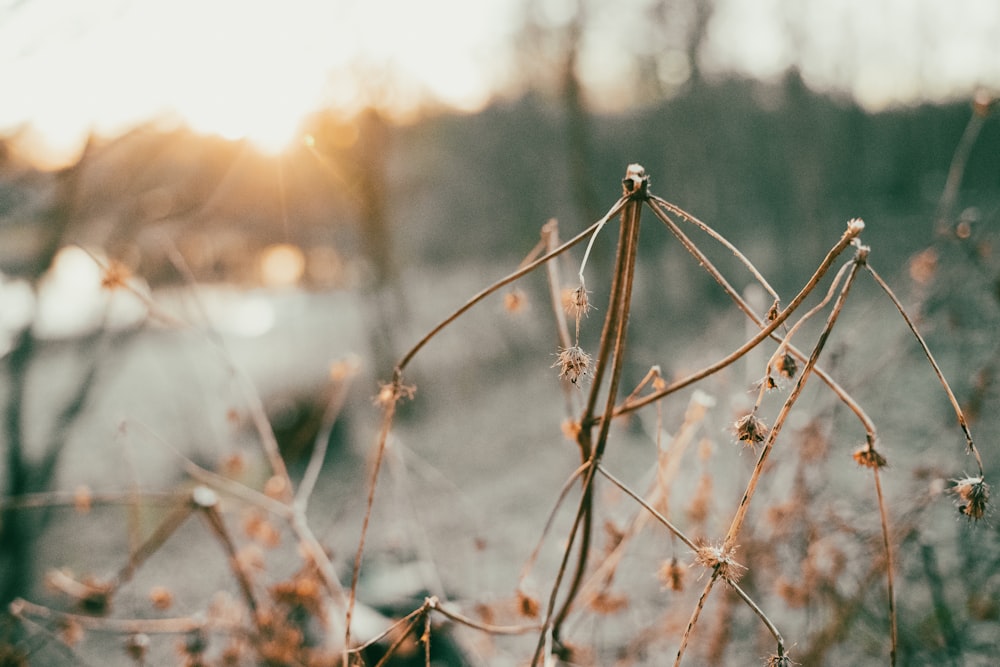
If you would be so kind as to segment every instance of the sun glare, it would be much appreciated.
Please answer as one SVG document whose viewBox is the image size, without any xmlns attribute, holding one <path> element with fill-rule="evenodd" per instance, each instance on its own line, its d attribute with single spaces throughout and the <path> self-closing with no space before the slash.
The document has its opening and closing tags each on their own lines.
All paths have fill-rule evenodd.
<svg viewBox="0 0 1000 667">
<path fill-rule="evenodd" d="M 19 130 L 21 143 L 39 160 L 53 166 L 75 160 L 89 133 L 111 136 L 156 118 L 181 123 L 200 132 L 249 141 L 265 152 L 276 153 L 290 146 L 298 137 L 304 117 L 329 105 L 348 112 L 376 103 L 387 113 L 405 116 L 430 99 L 463 110 L 476 110 L 488 101 L 491 85 L 480 64 L 490 61 L 488 53 L 475 54 L 503 35 L 482 39 L 496 13 L 454 0 L 436 0 L 427 4 L 377 0 L 364 4 L 294 0 L 284 3 L 250 3 L 234 0 L 156 2 L 151 0 L 96 0 L 78 5 L 57 0 L 35 0 L 15 10 L 7 10 L 0 25 L 0 60 L 17 65 L 0 73 L 0 86 L 6 90 L 31 90 L 31 95 L 7 95 L 0 111 L 0 134 Z M 446 20 L 458 17 L 463 25 L 478 24 L 476 31 L 448 30 Z"/>
</svg>

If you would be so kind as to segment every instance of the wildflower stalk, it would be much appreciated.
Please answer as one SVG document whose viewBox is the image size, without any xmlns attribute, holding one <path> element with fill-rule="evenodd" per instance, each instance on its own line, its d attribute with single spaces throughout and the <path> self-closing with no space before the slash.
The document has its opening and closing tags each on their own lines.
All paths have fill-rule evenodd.
<svg viewBox="0 0 1000 667">
<path fill-rule="evenodd" d="M 656 215 L 666 222 L 666 217 L 660 207 L 677 215 L 687 220 L 702 230 L 730 251 L 746 268 L 775 301 L 781 301 L 777 293 L 749 259 L 727 239 L 701 220 L 677 206 L 653 194 L 649 199 L 650 207 Z"/>
<path fill-rule="evenodd" d="M 674 667 L 679 667 L 693 631 L 703 609 L 706 601 L 713 588 L 719 573 L 716 569 L 711 575 L 698 599 L 698 600 L 682 636 L 674 662 Z"/>
<path fill-rule="evenodd" d="M 800 396 L 822 350 L 842 309 L 858 271 L 864 260 L 862 255 L 867 253 L 867 247 L 858 251 L 858 256 L 852 261 L 851 268 L 829 315 L 826 324 L 817 341 L 793 388 L 786 399 L 766 438 L 742 499 L 725 537 L 722 549 L 724 553 L 732 549 L 745 519 L 749 504 L 753 496 L 762 474 L 764 466 L 778 436 L 792 408 Z"/>
<path fill-rule="evenodd" d="M 703 268 L 711 275 L 742 312 L 761 328 L 766 326 L 763 319 L 757 314 L 707 257 L 667 215 L 653 206 L 652 210 Z M 817 365 L 812 371 L 838 398 L 858 418 L 866 432 L 869 443 L 874 444 L 877 438 L 874 422 L 852 396 L 837 383 L 827 372 Z M 787 341 L 787 338 L 772 331 L 771 337 L 786 348 L 800 363 L 804 363 L 807 357 L 803 352 Z M 631 396 L 623 402 L 627 404 L 635 397 Z M 681 214 L 692 220 L 697 220 L 683 212 Z M 667 205 L 670 204 L 660 199 L 656 202 Z M 674 210 L 681 211 L 681 209 L 669 205 Z M 774 294 L 776 301 L 781 300 Z"/>
<path fill-rule="evenodd" d="M 378 479 L 398 402 L 410 390 L 403 386 L 401 374 L 398 369 L 391 384 L 381 390 L 384 398 L 381 403 L 383 410 L 383 417 L 378 437 L 375 457 L 369 482 L 365 513 L 362 522 L 361 530 L 355 554 L 350 588 L 348 594 L 345 617 L 345 634 L 343 659 L 343 667 L 349 667 L 349 651 L 351 644 L 351 626 L 357 599 L 357 590 L 365 546 L 373 508 Z"/>
<path fill-rule="evenodd" d="M 854 240 L 864 230 L 864 224 L 860 219 L 850 220 L 847 229 L 837 243 L 833 246 L 807 283 L 787 306 L 779 312 L 775 318 L 756 335 L 739 348 L 722 359 L 698 371 L 640 399 L 620 405 L 609 415 L 616 417 L 633 412 L 666 396 L 709 376 L 730 365 L 741 358 L 780 327 L 812 292 L 836 259 Z"/>
<path fill-rule="evenodd" d="M 455 311 L 440 322 L 427 333 L 401 358 L 396 367 L 396 372 L 401 373 L 417 353 L 434 337 L 470 309 L 488 296 L 505 286 L 530 273 L 540 266 L 563 253 L 588 238 L 594 230 L 619 213 L 626 202 L 626 197 L 621 197 L 601 219 L 594 223 L 571 239 L 535 260 L 526 264 L 507 276 L 480 291 Z"/>
<path fill-rule="evenodd" d="M 610 370 L 605 411 L 610 414 L 615 404 L 623 365 L 628 316 L 630 306 L 642 203 L 646 196 L 648 183 L 644 171 L 637 165 L 631 165 L 626 175 L 618 247 L 608 307 L 603 328 L 590 392 L 581 419 L 577 439 L 583 459 L 590 462 L 583 479 L 580 500 L 561 563 L 552 587 L 538 644 L 531 664 L 536 666 L 544 648 L 546 635 L 551 631 L 553 641 L 558 642 L 560 629 L 576 597 L 586 569 L 592 532 L 593 484 L 596 468 L 604 452 L 610 427 L 610 420 L 603 420 L 595 441 L 591 430 L 595 423 L 593 418 L 605 374 Z M 580 536 L 576 565 L 564 602 L 558 613 L 554 613 L 558 594 L 564 577 L 578 532 Z"/>
<path fill-rule="evenodd" d="M 898 646 L 898 624 L 895 595 L 894 574 L 894 550 L 892 545 L 888 521 L 888 515 L 885 504 L 880 478 L 879 466 L 872 466 L 879 510 L 883 544 L 886 556 L 888 605 L 890 628 L 890 666 L 895 667 L 896 663 Z"/>
<path fill-rule="evenodd" d="M 966 439 L 967 447 L 967 453 L 973 454 L 977 464 L 979 477 L 984 477 L 984 470 L 982 460 L 978 449 L 974 443 L 968 423 L 963 411 L 956 397 L 924 339 L 891 288 L 871 266 L 866 263 L 865 267 L 894 305 L 915 337 L 945 392 L 955 412 L 959 425 Z"/>
<path fill-rule="evenodd" d="M 862 248 L 852 263 L 851 269 L 815 346 L 800 375 L 767 436 L 743 497 L 720 549 L 720 553 L 725 554 L 730 553 L 745 519 L 749 504 L 758 484 L 767 459 L 792 407 L 799 397 L 812 370 L 838 317 L 857 272 L 867 254 L 867 248 Z M 685 631 L 675 664 L 679 664 L 684 649 L 700 614 L 700 609 L 714 582 L 719 573 L 718 567 L 702 595 Z M 784 651 L 779 634 L 779 655 Z"/>
</svg>

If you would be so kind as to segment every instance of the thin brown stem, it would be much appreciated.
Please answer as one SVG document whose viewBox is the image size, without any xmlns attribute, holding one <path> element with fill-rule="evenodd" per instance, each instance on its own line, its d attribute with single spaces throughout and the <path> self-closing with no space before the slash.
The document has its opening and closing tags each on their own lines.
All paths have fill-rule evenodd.
<svg viewBox="0 0 1000 667">
<path fill-rule="evenodd" d="M 603 224 L 619 212 L 626 202 L 626 198 L 622 197 L 608 212 L 605 216 L 568 241 L 534 261 L 529 263 L 474 295 L 469 300 L 428 332 L 401 358 L 396 367 L 397 372 L 401 372 L 418 352 L 432 339 L 445 328 L 478 303 L 501 288 L 532 272 L 539 266 L 560 255 L 584 240 L 599 226 Z"/>
<path fill-rule="evenodd" d="M 590 465 L 589 461 L 579 466 L 567 479 L 561 488 L 556 501 L 548 516 L 540 537 L 535 547 L 532 551 L 522 568 L 518 581 L 522 583 L 526 580 L 539 556 L 545 539 L 549 533 L 559 508 L 562 504 L 576 480 L 587 470 Z"/>
<path fill-rule="evenodd" d="M 967 453 L 972 453 L 976 461 L 980 478 L 984 476 L 984 470 L 982 460 L 978 449 L 974 443 L 969 426 L 963 411 L 956 397 L 928 346 L 916 326 L 891 288 L 871 266 L 866 264 L 866 268 L 894 305 L 917 340 L 925 356 L 932 367 L 935 374 L 947 395 L 956 415 L 960 427 L 966 439 L 967 447 Z"/>
<path fill-rule="evenodd" d="M 457 623 L 493 635 L 513 636 L 537 632 L 543 628 L 538 624 L 512 626 L 501 626 L 477 621 L 445 607 L 436 597 L 431 597 L 427 601 L 428 608 L 437 612 Z"/>
<path fill-rule="evenodd" d="M 731 252 L 747 269 L 775 301 L 781 301 L 777 293 L 749 259 L 727 239 L 701 220 L 677 206 L 654 195 L 649 198 L 650 207 L 659 218 L 665 218 L 657 207 L 662 207 L 687 220 L 701 229 Z"/>
<path fill-rule="evenodd" d="M 807 283 L 786 308 L 782 309 L 775 318 L 755 336 L 726 357 L 686 377 L 676 381 L 664 388 L 635 401 L 621 405 L 612 414 L 616 417 L 633 412 L 651 403 L 709 376 L 730 365 L 741 358 L 780 327 L 812 292 L 835 260 L 853 241 L 863 231 L 864 225 L 862 221 L 856 219 L 848 222 L 848 228 L 837 243 L 833 246 Z"/>
<path fill-rule="evenodd" d="M 749 504 L 754 494 L 764 469 L 765 464 L 777 438 L 792 408 L 799 398 L 812 371 L 839 316 L 861 264 L 864 260 L 859 250 L 859 257 L 852 261 L 850 272 L 847 277 L 823 329 L 812 352 L 768 433 L 740 504 L 728 530 L 722 548 L 723 553 L 730 551 L 733 547 L 745 519 Z"/>
<path fill-rule="evenodd" d="M 349 592 L 345 617 L 345 636 L 343 661 L 344 667 L 348 667 L 348 655 L 346 651 L 350 648 L 351 626 L 357 598 L 357 590 L 362 562 L 374 501 L 378 478 L 394 416 L 398 401 L 401 399 L 403 390 L 400 375 L 398 371 L 392 385 L 386 389 L 392 393 L 383 404 L 384 410 L 382 423 L 377 443 L 375 458 L 368 487 L 368 494 L 366 502 L 366 507 L 354 560 L 354 564 Z"/>
<path fill-rule="evenodd" d="M 334 390 L 328 401 L 321 419 L 321 424 L 314 441 L 308 464 L 295 496 L 294 503 L 298 511 L 305 512 L 311 495 L 320 476 L 333 428 L 344 406 L 354 377 L 359 369 L 356 361 L 343 361 L 334 368 L 336 373 Z"/>
<path fill-rule="evenodd" d="M 600 384 L 600 370 L 607 364 L 601 364 L 602 360 L 609 362 L 611 367 L 609 385 L 605 402 L 605 413 L 610 415 L 616 402 L 623 368 L 635 265 L 637 255 L 642 201 L 639 195 L 629 201 L 622 213 L 622 224 L 619 244 L 620 248 L 607 321 L 598 358 L 598 363 L 588 405 L 579 423 L 585 424 L 590 421 Z M 569 612 L 583 579 L 589 554 L 589 543 L 592 530 L 594 465 L 600 462 L 606 448 L 610 427 L 610 419 L 599 424 L 598 436 L 590 453 L 591 467 L 586 471 L 583 484 L 583 513 L 576 519 L 585 523 L 575 571 L 561 609 L 556 616 L 552 626 L 554 640 L 558 641 L 561 626 Z M 609 349 L 605 342 L 614 339 Z M 644 195 L 644 185 L 640 193 Z"/>
<path fill-rule="evenodd" d="M 692 539 L 688 537 L 685 533 L 629 487 L 614 476 L 603 465 L 598 464 L 597 469 L 601 474 L 634 500 L 638 503 L 663 525 L 674 535 L 695 552 L 699 548 Z"/>
<path fill-rule="evenodd" d="M 695 627 L 709 595 L 714 586 L 719 573 L 715 570 L 706 584 L 697 602 L 683 634 L 674 663 L 674 667 L 679 667 Z"/>
<path fill-rule="evenodd" d="M 743 313 L 761 328 L 765 327 L 764 321 L 750 306 L 707 257 L 666 214 L 658 216 L 686 249 L 723 289 Z M 877 438 L 875 424 L 853 397 L 836 382 L 827 372 L 817 365 L 813 370 L 814 374 L 830 388 L 833 392 L 857 417 L 866 431 L 868 442 L 874 445 Z M 780 344 L 786 345 L 787 349 L 800 363 L 804 363 L 807 357 L 803 352 L 787 341 L 784 337 L 772 331 L 771 337 Z"/>
<path fill-rule="evenodd" d="M 644 179 L 635 184 L 635 189 L 626 186 L 623 202 L 621 225 L 607 313 L 602 331 L 592 384 L 580 423 L 577 440 L 584 462 L 590 462 L 583 480 L 580 500 L 559 568 L 552 586 L 539 639 L 531 664 L 536 666 L 548 640 L 558 640 L 558 631 L 573 602 L 584 573 L 588 556 L 592 529 L 592 486 L 595 469 L 594 464 L 599 462 L 607 437 L 610 424 L 602 424 L 596 443 L 592 439 L 593 416 L 605 371 L 612 366 L 607 400 L 608 410 L 613 408 L 622 368 L 626 326 L 637 245 L 642 199 L 645 195 L 647 183 Z M 577 560 L 570 586 L 562 607 L 558 613 L 554 613 L 558 595 L 578 533 L 580 537 Z"/>
<path fill-rule="evenodd" d="M 872 468 L 874 478 L 881 525 L 883 544 L 886 556 L 887 581 L 890 630 L 890 666 L 895 667 L 896 663 L 898 646 L 898 625 L 894 583 L 894 552 L 891 539 L 887 512 L 880 479 L 879 467 L 875 464 Z"/>
</svg>

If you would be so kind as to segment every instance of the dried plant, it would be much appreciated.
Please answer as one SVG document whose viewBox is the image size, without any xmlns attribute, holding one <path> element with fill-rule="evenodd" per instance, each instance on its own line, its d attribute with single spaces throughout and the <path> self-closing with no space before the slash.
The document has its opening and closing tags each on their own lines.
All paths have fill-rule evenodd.
<svg viewBox="0 0 1000 667">
<path fill-rule="evenodd" d="M 171 452 L 194 485 L 160 496 L 133 489 L 105 494 L 83 489 L 4 499 L 4 513 L 28 507 L 75 507 L 82 515 L 115 504 L 138 510 L 141 504 L 159 504 L 157 526 L 142 539 L 135 538 L 111 577 L 82 576 L 61 569 L 49 573 L 48 585 L 68 602 L 65 609 L 17 598 L 9 607 L 26 640 L 0 643 L 3 664 L 23 664 L 34 636 L 59 644 L 60 650 L 76 657 L 75 646 L 90 632 L 118 635 L 124 655 L 137 666 L 148 663 L 152 636 L 174 636 L 181 665 L 387 665 L 404 655 L 430 666 L 432 648 L 446 627 L 494 640 L 510 636 L 530 638 L 517 645 L 516 661 L 534 665 L 597 664 L 596 648 L 577 630 L 585 617 L 611 624 L 627 610 L 643 624 L 617 652 L 618 664 L 640 663 L 643 655 L 674 655 L 674 665 L 689 657 L 712 599 L 721 603 L 712 640 L 712 660 L 738 649 L 745 664 L 793 665 L 790 649 L 800 646 L 803 664 L 814 664 L 871 601 L 867 589 L 884 580 L 884 592 L 877 596 L 884 613 L 868 609 L 885 638 L 881 645 L 890 665 L 899 654 L 899 550 L 913 546 L 929 508 L 942 493 L 928 493 L 891 518 L 880 477 L 889 469 L 872 417 L 819 363 L 839 323 L 853 285 L 868 274 L 902 316 L 952 407 L 976 471 L 958 476 L 950 488 L 960 515 L 975 523 L 990 514 L 990 486 L 965 413 L 913 319 L 870 262 L 873 253 L 861 240 L 866 223 L 852 218 L 803 285 L 786 303 L 745 256 L 712 227 L 653 193 L 650 176 L 638 164 L 628 165 L 620 196 L 604 216 L 564 243 L 554 220 L 543 226 L 541 241 L 514 272 L 475 294 L 413 345 L 378 388 L 373 403 L 381 412 L 367 479 L 367 496 L 352 554 L 331 554 L 308 521 L 306 511 L 327 455 L 324 440 L 342 408 L 357 368 L 345 362 L 333 376 L 322 436 L 297 482 L 289 471 L 259 401 L 251 401 L 251 413 L 270 470 L 254 484 L 200 465 L 142 425 L 125 422 L 122 437 L 139 433 Z M 394 443 L 397 409 L 403 400 L 420 402 L 406 372 L 414 359 L 442 331 L 494 293 L 506 289 L 506 310 L 524 315 L 527 292 L 514 284 L 527 275 L 545 268 L 554 324 L 553 385 L 562 383 L 567 404 L 562 432 L 576 447 L 536 546 L 506 599 L 449 601 L 443 593 L 429 595 L 392 618 L 374 613 L 360 589 L 384 466 L 400 456 Z M 731 351 L 675 378 L 654 366 L 630 389 L 626 369 L 636 365 L 629 352 L 640 231 L 644 211 L 651 214 L 713 279 L 755 330 Z M 122 602 L 122 592 L 193 517 L 199 520 L 232 577 L 235 595 L 207 600 L 202 612 L 169 616 L 177 604 L 175 593 L 162 583 L 147 590 L 145 614 Z M 872 472 L 873 499 L 864 503 L 878 517 L 878 535 L 823 504 L 819 487 L 808 478 L 823 465 L 847 465 L 842 461 L 826 462 L 834 440 L 859 440 L 823 417 L 844 407 L 865 441 L 851 456 L 859 466 Z M 734 419 L 715 410 L 720 401 L 702 390 L 681 405 L 678 391 L 722 374 L 755 351 L 773 345 L 750 406 Z M 641 418 L 652 424 L 650 477 L 631 483 L 611 455 L 622 433 L 612 425 Z M 759 314 L 684 229 L 689 225 L 731 253 L 774 303 Z M 585 278 L 592 251 L 605 228 L 619 220 L 616 252 L 608 289 L 588 287 Z M 806 637 L 788 638 L 778 628 L 787 617 L 770 610 L 781 603 L 795 609 L 815 605 L 828 611 L 826 625 Z M 808 427 L 797 429 L 790 415 L 807 410 L 799 402 L 814 377 L 823 386 Z M 265 552 L 294 544 L 297 568 L 278 576 Z M 116 262 L 103 266 L 102 283 L 108 289 L 130 290 L 130 273 Z M 576 281 L 564 287 L 558 265 L 586 241 Z M 712 447 L 713 435 L 727 430 L 754 460 Z M 644 585 L 636 586 L 634 553 L 655 551 Z M 844 589 L 851 544 L 863 590 Z M 597 346 L 583 341 L 593 311 L 604 313 Z M 745 638 L 765 635 L 770 646 L 765 657 L 747 657 L 757 644 Z M 169 319 L 144 295 L 152 318 Z M 811 318 L 825 313 L 825 321 L 810 335 Z M 601 491 L 614 491 L 625 501 L 615 505 Z M 925 568 L 936 573 L 933 554 L 924 554 Z M 604 294 L 608 302 L 595 310 L 591 297 Z M 791 461 L 792 482 L 778 464 Z M 540 565 L 540 554 L 554 556 L 554 562 Z M 651 606 L 647 587 L 661 597 Z M 821 294 L 818 303 L 806 309 L 807 300 Z M 376 616 L 376 630 L 361 621 Z M 767 519 L 751 522 L 751 511 Z"/>
</svg>

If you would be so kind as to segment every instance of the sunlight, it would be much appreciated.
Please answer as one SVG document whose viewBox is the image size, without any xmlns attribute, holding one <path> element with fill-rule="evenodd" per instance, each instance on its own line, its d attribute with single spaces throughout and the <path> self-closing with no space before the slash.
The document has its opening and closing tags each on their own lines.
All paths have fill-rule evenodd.
<svg viewBox="0 0 1000 667">
<path fill-rule="evenodd" d="M 468 111 L 479 110 L 489 99 L 495 82 L 484 74 L 484 64 L 497 60 L 489 51 L 505 34 L 500 30 L 483 39 L 497 15 L 487 5 L 471 7 L 456 0 L 436 0 L 426 5 L 384 0 L 363 5 L 297 0 L 279 4 L 219 0 L 211 3 L 183 0 L 172 2 L 98 0 L 78 6 L 54 0 L 35 0 L 16 10 L 7 10 L 0 25 L 0 60 L 18 65 L 0 72 L 0 89 L 32 92 L 28 95 L 9 95 L 0 111 L 0 134 L 18 131 L 25 150 L 52 167 L 75 161 L 90 132 L 112 137 L 142 123 L 160 119 L 233 140 L 246 140 L 265 153 L 278 153 L 297 141 L 303 118 L 330 105 L 350 113 L 373 103 L 390 116 L 406 117 L 429 101 Z M 451 29 L 447 20 L 455 19 L 478 28 L 471 31 Z"/>
</svg>

